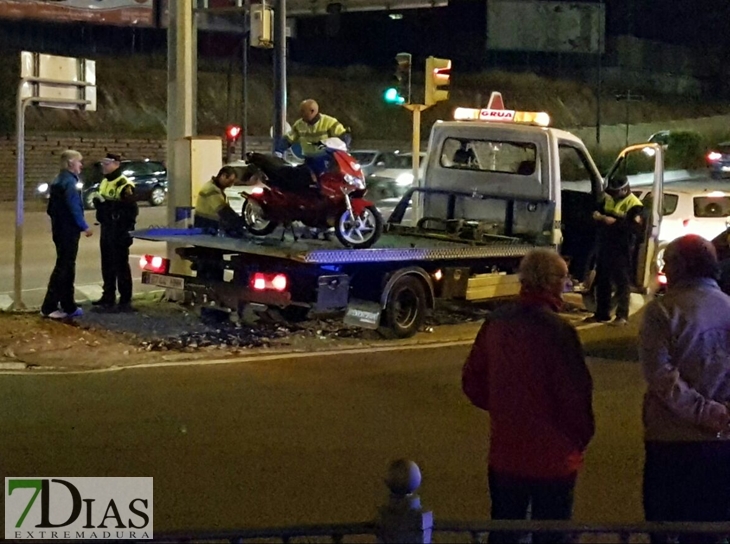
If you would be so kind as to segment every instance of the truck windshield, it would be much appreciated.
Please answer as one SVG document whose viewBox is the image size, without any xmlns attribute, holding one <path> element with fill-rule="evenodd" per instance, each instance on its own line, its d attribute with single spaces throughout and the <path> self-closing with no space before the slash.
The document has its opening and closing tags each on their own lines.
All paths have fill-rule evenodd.
<svg viewBox="0 0 730 544">
<path fill-rule="evenodd" d="M 440 161 L 442 167 L 450 169 L 462 169 L 505 173 L 526 176 L 534 174 L 535 170 L 537 152 L 535 144 L 527 142 L 494 141 L 459 138 L 447 138 L 444 142 L 441 152 Z"/>
</svg>

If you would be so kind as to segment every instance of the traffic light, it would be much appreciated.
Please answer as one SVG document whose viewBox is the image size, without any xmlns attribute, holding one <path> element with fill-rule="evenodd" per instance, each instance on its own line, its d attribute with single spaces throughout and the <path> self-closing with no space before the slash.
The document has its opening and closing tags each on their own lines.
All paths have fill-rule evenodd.
<svg viewBox="0 0 730 544">
<path fill-rule="evenodd" d="M 392 87 L 387 89 L 384 93 L 383 97 L 386 103 L 401 105 L 405 103 L 405 98 L 400 95 L 397 88 Z"/>
<path fill-rule="evenodd" d="M 412 56 L 410 53 L 402 52 L 396 55 L 395 59 L 397 64 L 395 76 L 398 82 L 397 87 L 397 93 L 401 100 L 397 103 L 402 104 L 411 104 L 411 64 Z"/>
<path fill-rule="evenodd" d="M 451 60 L 432 57 L 428 57 L 426 61 L 425 86 L 425 106 L 432 106 L 438 102 L 448 100 L 449 96 L 449 92 L 448 87 L 450 83 L 451 67 Z"/>
<path fill-rule="evenodd" d="M 241 127 L 236 125 L 229 125 L 226 130 L 226 138 L 229 143 L 235 143 L 238 139 L 241 133 Z"/>
<path fill-rule="evenodd" d="M 242 131 L 241 127 L 237 125 L 229 125 L 226 129 L 226 142 L 227 140 L 226 152 L 227 162 L 230 162 L 235 154 L 236 143 L 241 135 Z"/>
</svg>

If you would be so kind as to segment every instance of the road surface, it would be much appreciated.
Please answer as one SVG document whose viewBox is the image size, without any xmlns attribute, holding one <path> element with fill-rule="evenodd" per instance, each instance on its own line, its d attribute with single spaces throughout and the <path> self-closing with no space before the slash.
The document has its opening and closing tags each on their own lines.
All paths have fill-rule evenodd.
<svg viewBox="0 0 730 544">
<path fill-rule="evenodd" d="M 423 473 L 422 500 L 439 519 L 480 520 L 488 519 L 486 461 L 488 416 L 469 404 L 460 391 L 460 369 L 469 347 L 446 347 L 295 358 L 179 368 L 158 368 L 89 374 L 0 376 L 0 464 L 2 476 L 153 476 L 155 530 L 361 521 L 371 518 L 387 496 L 382 480 L 389 461 L 403 456 L 418 461 Z M 640 408 L 643 385 L 636 363 L 594 360 L 589 364 L 594 378 L 597 430 L 576 493 L 576 519 L 597 522 L 633 522 L 641 520 L 640 489 L 642 454 Z"/>
<path fill-rule="evenodd" d="M 37 307 L 41 304 L 55 260 L 55 250 L 50 233 L 50 219 L 37 203 L 32 203 L 25 215 L 23 243 L 23 302 L 30 307 Z M 77 300 L 81 302 L 99 298 L 101 294 L 101 278 L 99 244 L 99 227 L 93 225 L 95 220 L 93 211 L 87 211 L 84 216 L 94 230 L 94 235 L 90 238 L 81 237 L 76 273 Z M 7 309 L 13 301 L 14 289 L 15 214 L 11 203 L 2 203 L 0 209 L 0 309 Z M 136 292 L 149 287 L 140 285 L 141 272 L 138 265 L 139 257 L 145 253 L 164 254 L 166 245 L 136 240 L 130 250 L 130 260 Z M 142 203 L 136 227 L 143 228 L 152 225 L 162 225 L 166 223 L 166 207 L 152 208 Z"/>
</svg>

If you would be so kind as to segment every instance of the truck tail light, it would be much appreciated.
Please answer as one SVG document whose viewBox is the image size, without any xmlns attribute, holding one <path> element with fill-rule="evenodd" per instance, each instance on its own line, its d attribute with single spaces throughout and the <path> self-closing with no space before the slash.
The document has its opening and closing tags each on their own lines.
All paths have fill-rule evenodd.
<svg viewBox="0 0 730 544">
<path fill-rule="evenodd" d="M 250 284 L 252 289 L 257 291 L 272 290 L 280 292 L 286 291 L 288 284 L 288 279 L 286 275 L 281 273 L 275 274 L 267 274 L 260 272 L 256 272 L 251 277 Z"/>
<path fill-rule="evenodd" d="M 709 153 L 708 153 L 707 157 L 708 161 L 712 162 L 720 160 L 722 158 L 722 154 L 718 152 L 713 151 Z"/>
<path fill-rule="evenodd" d="M 140 269 L 155 273 L 166 274 L 169 270 L 170 260 L 159 256 L 145 255 L 140 258 Z"/>
</svg>

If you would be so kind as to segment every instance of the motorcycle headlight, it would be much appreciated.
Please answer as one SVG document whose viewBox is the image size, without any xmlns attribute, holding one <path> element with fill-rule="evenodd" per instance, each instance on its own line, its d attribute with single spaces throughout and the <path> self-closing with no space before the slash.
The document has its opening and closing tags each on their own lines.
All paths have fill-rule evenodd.
<svg viewBox="0 0 730 544">
<path fill-rule="evenodd" d="M 360 177 L 349 174 L 345 174 L 344 178 L 345 182 L 360 190 L 365 188 L 365 184 L 362 178 Z"/>
<path fill-rule="evenodd" d="M 396 179 L 396 185 L 401 186 L 408 186 L 412 185 L 413 181 L 413 174 L 411 173 L 404 173 L 399 175 Z"/>
<path fill-rule="evenodd" d="M 38 185 L 37 190 L 40 193 L 45 193 L 47 192 L 49 188 L 49 184 L 47 183 L 42 183 Z"/>
</svg>

